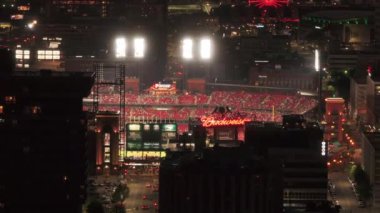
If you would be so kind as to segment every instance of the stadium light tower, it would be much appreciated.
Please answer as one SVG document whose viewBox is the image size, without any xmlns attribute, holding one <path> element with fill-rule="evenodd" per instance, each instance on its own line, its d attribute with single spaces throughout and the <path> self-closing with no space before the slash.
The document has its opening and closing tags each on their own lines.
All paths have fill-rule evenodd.
<svg viewBox="0 0 380 213">
<path fill-rule="evenodd" d="M 212 51 L 211 40 L 210 38 L 202 38 L 200 42 L 200 58 L 203 60 L 210 60 L 211 58 Z"/>
<path fill-rule="evenodd" d="M 136 37 L 135 39 L 134 37 L 134 57 L 137 58 L 144 58 L 145 56 L 146 43 L 144 38 L 140 37 Z"/>
<path fill-rule="evenodd" d="M 189 73 L 186 67 L 190 67 L 191 63 L 203 63 L 205 64 L 202 64 L 207 66 L 206 74 L 206 78 L 208 78 L 210 73 L 210 65 L 212 57 L 213 47 L 211 38 L 207 36 L 203 37 L 194 38 L 188 37 L 187 37 L 183 39 L 181 45 L 182 50 L 181 48 L 182 60 L 183 58 L 185 64 L 184 67 L 184 84 L 186 84 L 187 77 Z M 188 62 L 191 61 L 193 62 Z"/>
<path fill-rule="evenodd" d="M 126 38 L 124 37 L 119 37 L 115 39 L 115 57 L 118 58 L 126 58 L 127 49 L 127 45 Z"/>
<path fill-rule="evenodd" d="M 184 40 L 183 38 L 182 45 L 182 58 L 186 60 L 194 59 L 193 58 L 193 39 L 189 38 L 185 38 Z"/>
</svg>

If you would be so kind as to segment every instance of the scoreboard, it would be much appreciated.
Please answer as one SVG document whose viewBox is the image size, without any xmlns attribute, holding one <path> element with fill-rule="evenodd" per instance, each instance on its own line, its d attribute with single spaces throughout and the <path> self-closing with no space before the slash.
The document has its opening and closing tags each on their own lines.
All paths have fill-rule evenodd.
<svg viewBox="0 0 380 213">
<path fill-rule="evenodd" d="M 127 123 L 126 126 L 126 138 L 127 150 L 162 150 L 167 146 L 165 146 L 169 141 L 177 138 L 177 124 L 173 123 Z"/>
</svg>

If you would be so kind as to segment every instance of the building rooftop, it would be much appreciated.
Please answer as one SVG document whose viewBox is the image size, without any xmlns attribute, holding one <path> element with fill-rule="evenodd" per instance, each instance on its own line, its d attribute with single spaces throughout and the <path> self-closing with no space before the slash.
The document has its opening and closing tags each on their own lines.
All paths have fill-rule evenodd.
<svg viewBox="0 0 380 213">
<path fill-rule="evenodd" d="M 374 15 L 372 11 L 368 11 L 348 10 L 325 10 L 323 11 L 319 11 L 311 13 L 306 16 L 310 17 L 315 18 L 320 18 L 332 20 L 338 21 L 336 20 L 341 20 L 343 21 L 349 19 L 356 19 L 367 18 Z"/>
<path fill-rule="evenodd" d="M 367 83 L 367 79 L 362 77 L 358 77 L 356 78 L 352 78 L 353 81 L 355 81 L 355 83 L 360 84 L 366 84 Z"/>
<path fill-rule="evenodd" d="M 212 149 L 204 149 L 201 153 L 189 152 L 168 152 L 166 158 L 161 162 L 161 166 L 168 169 L 181 169 L 201 172 L 212 171 L 219 171 L 221 172 L 226 171 L 226 172 L 234 170 L 235 171 L 239 170 L 243 171 L 248 170 L 259 170 L 263 169 L 263 163 L 257 163 L 257 160 L 253 158 L 250 149 L 244 146 L 234 147 L 224 147 L 216 146 Z"/>
</svg>

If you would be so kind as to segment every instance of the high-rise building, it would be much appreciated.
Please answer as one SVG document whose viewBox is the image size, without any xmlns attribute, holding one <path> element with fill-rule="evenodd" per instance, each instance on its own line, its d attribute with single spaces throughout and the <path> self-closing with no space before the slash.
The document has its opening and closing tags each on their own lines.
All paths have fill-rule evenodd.
<svg viewBox="0 0 380 213">
<path fill-rule="evenodd" d="M 87 125 L 87 120 L 82 108 L 82 99 L 87 96 L 94 81 L 92 75 L 79 73 L 59 73 L 46 71 L 36 72 L 19 72 L 0 75 L 0 154 L 0 212 L 15 213 L 38 212 L 43 213 L 47 212 L 72 213 L 81 212 L 83 203 L 86 197 L 86 167 L 85 148 Z"/>
<path fill-rule="evenodd" d="M 367 88 L 366 79 L 360 78 L 356 79 L 352 78 L 350 82 L 350 117 L 354 119 L 357 119 L 357 121 L 364 121 L 366 114 L 366 92 Z"/>
<path fill-rule="evenodd" d="M 362 153 L 361 163 L 364 170 L 368 175 L 369 181 L 372 188 L 372 198 L 370 201 L 373 207 L 380 207 L 380 162 L 379 164 L 380 158 L 380 133 L 379 129 L 371 127 L 365 127 L 361 133 L 361 142 L 362 140 L 361 146 L 363 154 Z"/>
<path fill-rule="evenodd" d="M 92 162 L 95 162 L 96 167 L 96 174 L 106 173 L 104 174 L 117 173 L 119 170 L 120 163 L 123 159 L 120 153 L 123 149 L 119 148 L 119 115 L 115 113 L 107 112 L 98 112 L 96 118 L 95 131 L 90 133 L 93 137 L 92 140 L 88 141 L 90 147 L 92 151 L 91 154 L 95 153 L 95 161 L 92 158 Z"/>
<path fill-rule="evenodd" d="M 160 164 L 159 191 L 160 194 L 159 199 L 160 212 L 173 213 L 183 213 L 204 212 L 217 213 L 260 212 L 275 213 L 282 212 L 282 177 L 280 171 L 280 164 L 274 164 L 261 160 L 255 160 L 246 147 L 220 147 L 216 146 L 211 149 L 206 149 L 199 152 L 168 152 L 166 159 Z"/>
<path fill-rule="evenodd" d="M 367 123 L 372 124 L 379 123 L 380 121 L 380 81 L 379 77 L 375 76 L 368 76 L 367 79 L 367 92 L 366 90 L 367 98 Z"/>
<path fill-rule="evenodd" d="M 317 204 L 327 202 L 327 144 L 323 140 L 323 132 L 317 123 L 307 123 L 301 115 L 290 115 L 283 118 L 283 124 L 254 122 L 248 123 L 246 126 L 245 143 L 251 147 L 257 156 L 261 156 L 268 161 L 280 162 L 282 165 L 282 170 L 284 186 L 283 187 L 283 199 L 284 209 L 306 209 L 310 203 Z"/>
</svg>

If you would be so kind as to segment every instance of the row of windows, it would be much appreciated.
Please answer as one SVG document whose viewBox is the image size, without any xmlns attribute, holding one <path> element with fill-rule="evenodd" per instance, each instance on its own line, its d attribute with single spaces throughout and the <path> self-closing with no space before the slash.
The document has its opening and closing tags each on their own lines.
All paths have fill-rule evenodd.
<svg viewBox="0 0 380 213">
<path fill-rule="evenodd" d="M 324 199 L 326 198 L 326 194 L 324 193 L 316 193 L 298 192 L 284 192 L 283 197 L 284 195 L 284 199 L 290 198 L 297 199 Z"/>
<path fill-rule="evenodd" d="M 28 106 L 24 107 L 24 111 L 23 109 L 24 114 L 39 114 L 41 113 L 41 109 L 40 106 Z M 0 106 L 0 114 L 6 113 L 5 112 L 5 106 L 1 105 Z"/>
<path fill-rule="evenodd" d="M 37 59 L 40 60 L 58 60 L 61 58 L 61 54 L 60 50 L 38 50 L 37 53 Z M 26 60 L 30 59 L 30 50 L 23 50 L 19 49 L 15 51 L 15 58 L 19 60 Z"/>
</svg>

